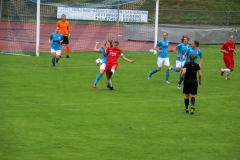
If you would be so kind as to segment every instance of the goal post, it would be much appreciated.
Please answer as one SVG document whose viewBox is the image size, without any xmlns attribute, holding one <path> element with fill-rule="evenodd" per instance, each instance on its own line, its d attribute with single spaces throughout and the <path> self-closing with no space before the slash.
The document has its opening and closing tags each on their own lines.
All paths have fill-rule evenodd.
<svg viewBox="0 0 240 160">
<path fill-rule="evenodd" d="M 155 13 L 156 11 L 155 16 L 155 27 L 154 42 L 154 49 L 156 44 L 157 44 L 158 38 L 158 23 L 159 9 L 159 0 L 156 0 L 156 6 Z M 154 50 L 154 54 L 157 54 L 157 52 L 158 51 Z"/>
<path fill-rule="evenodd" d="M 37 12 L 36 16 L 37 14 L 36 18 L 37 16 L 36 25 L 36 56 L 39 56 L 39 52 L 40 38 L 40 0 L 37 0 Z"/>
<path fill-rule="evenodd" d="M 154 47 L 153 45 L 154 49 L 156 44 L 157 44 L 158 38 L 158 21 L 159 7 L 159 0 L 156 0 L 156 6 L 155 13 L 156 11 L 155 16 L 155 26 L 154 41 Z M 154 54 L 157 54 L 157 52 L 158 51 L 154 50 Z"/>
</svg>

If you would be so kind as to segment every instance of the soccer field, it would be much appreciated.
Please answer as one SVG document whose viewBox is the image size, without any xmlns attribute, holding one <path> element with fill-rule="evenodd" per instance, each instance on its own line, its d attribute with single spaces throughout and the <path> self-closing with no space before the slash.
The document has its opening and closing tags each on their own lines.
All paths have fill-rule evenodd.
<svg viewBox="0 0 240 160">
<path fill-rule="evenodd" d="M 195 105 L 196 110 L 194 115 L 184 113 L 184 96 L 181 90 L 176 89 L 179 74 L 171 70 L 170 77 L 170 84 L 165 83 L 165 68 L 152 76 L 151 80 L 147 79 L 148 72 L 156 68 L 157 55 L 150 54 L 146 51 L 138 52 L 123 52 L 127 58 L 135 60 L 135 64 L 128 63 L 119 58 L 119 68 L 113 76 L 114 91 L 108 90 L 105 74 L 99 82 L 97 90 L 91 87 L 99 71 L 99 67 L 95 64 L 95 60 L 101 56 L 95 52 L 73 52 L 70 59 L 63 56 L 55 68 L 52 67 L 50 53 L 40 53 L 40 57 L 32 56 L 19 56 L 0 54 L 0 86 L 1 90 L 0 97 L 0 160 L 42 160 L 46 159 L 57 160 L 75 159 L 106 160 L 145 160 L 150 159 L 173 160 L 184 160 L 188 159 L 203 160 L 238 160 L 240 155 L 240 75 L 240 50 L 238 45 L 235 59 L 235 71 L 231 73 L 229 82 L 220 76 L 220 69 L 224 67 L 219 45 L 200 45 L 204 58 L 202 66 L 202 83 L 199 87 Z M 169 53 L 171 65 L 175 65 L 175 53 Z"/>
</svg>

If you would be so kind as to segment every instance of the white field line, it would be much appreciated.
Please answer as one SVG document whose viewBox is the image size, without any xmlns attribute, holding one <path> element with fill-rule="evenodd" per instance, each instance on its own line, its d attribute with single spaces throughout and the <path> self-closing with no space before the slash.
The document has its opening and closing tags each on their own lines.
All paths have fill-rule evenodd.
<svg viewBox="0 0 240 160">
<path fill-rule="evenodd" d="M 0 53 L 5 54 L 11 55 L 22 56 L 30 56 L 32 55 L 28 55 L 19 53 L 8 53 L 0 52 Z"/>
</svg>

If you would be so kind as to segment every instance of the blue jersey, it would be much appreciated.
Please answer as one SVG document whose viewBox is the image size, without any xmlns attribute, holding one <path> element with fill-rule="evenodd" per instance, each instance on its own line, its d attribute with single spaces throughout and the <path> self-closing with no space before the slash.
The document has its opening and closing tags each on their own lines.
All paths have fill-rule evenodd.
<svg viewBox="0 0 240 160">
<path fill-rule="evenodd" d="M 52 33 L 50 37 L 51 41 L 52 39 L 51 49 L 57 50 L 61 50 L 61 45 L 60 41 L 64 39 L 63 38 L 62 34 L 58 33 L 60 34 Z"/>
<path fill-rule="evenodd" d="M 169 57 L 168 54 L 168 47 L 170 42 L 167 40 L 163 41 L 165 40 L 161 40 L 157 42 L 157 46 L 159 50 L 162 50 L 162 52 L 159 52 L 158 57 L 163 58 L 168 58 Z"/>
<path fill-rule="evenodd" d="M 104 54 L 106 50 L 102 48 L 100 48 L 99 51 L 102 55 L 102 62 L 106 64 L 108 56 L 108 53 L 105 57 Z"/>
<path fill-rule="evenodd" d="M 196 55 L 195 56 L 195 58 L 194 62 L 197 63 L 197 60 L 200 55 L 201 58 L 202 54 L 201 49 L 200 51 L 197 47 L 195 50 L 193 48 L 189 48 L 188 50 L 187 48 L 186 55 L 187 57 L 185 63 L 188 62 L 190 62 L 189 56 L 192 54 Z"/>
<path fill-rule="evenodd" d="M 184 60 L 182 58 L 185 53 L 186 53 L 187 49 L 189 49 L 190 48 L 188 44 L 181 43 L 176 46 L 176 47 L 178 51 L 178 55 L 181 57 L 177 57 L 176 60 L 179 61 L 183 62 Z"/>
</svg>

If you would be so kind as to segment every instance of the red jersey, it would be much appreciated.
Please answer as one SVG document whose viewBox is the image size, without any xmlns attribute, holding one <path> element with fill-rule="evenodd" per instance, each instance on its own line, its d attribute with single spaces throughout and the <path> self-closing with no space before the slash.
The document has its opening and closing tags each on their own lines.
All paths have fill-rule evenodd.
<svg viewBox="0 0 240 160">
<path fill-rule="evenodd" d="M 120 49 L 116 48 L 117 49 L 112 48 L 108 48 L 107 51 L 108 56 L 107 63 L 113 63 L 111 64 L 116 63 L 117 63 L 117 60 L 120 55 L 122 55 L 122 51 Z"/>
<path fill-rule="evenodd" d="M 235 42 L 229 43 L 231 42 L 226 41 L 228 42 L 226 42 L 222 45 L 221 50 L 224 50 L 228 52 L 223 54 L 225 55 L 223 56 L 228 56 L 233 57 L 233 52 L 235 49 Z"/>
</svg>

